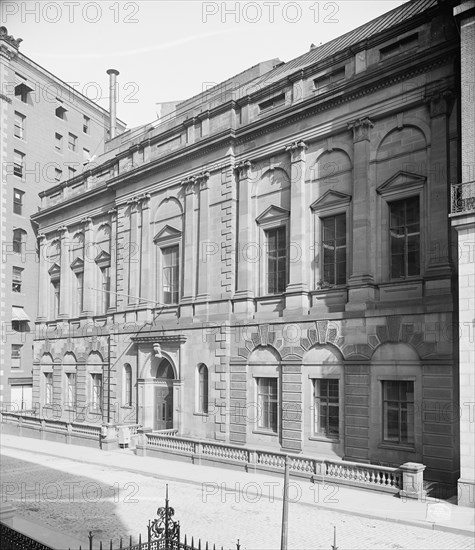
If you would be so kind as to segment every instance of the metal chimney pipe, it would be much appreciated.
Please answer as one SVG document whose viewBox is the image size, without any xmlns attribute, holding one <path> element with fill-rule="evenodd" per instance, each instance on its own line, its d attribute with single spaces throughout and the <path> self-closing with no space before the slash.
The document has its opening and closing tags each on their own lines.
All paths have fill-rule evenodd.
<svg viewBox="0 0 475 550">
<path fill-rule="evenodd" d="M 110 88 L 109 99 L 110 123 L 110 139 L 113 139 L 116 135 L 116 105 L 117 101 L 116 90 L 116 78 L 119 73 L 116 69 L 108 69 L 107 73 L 109 76 L 109 84 Z"/>
</svg>

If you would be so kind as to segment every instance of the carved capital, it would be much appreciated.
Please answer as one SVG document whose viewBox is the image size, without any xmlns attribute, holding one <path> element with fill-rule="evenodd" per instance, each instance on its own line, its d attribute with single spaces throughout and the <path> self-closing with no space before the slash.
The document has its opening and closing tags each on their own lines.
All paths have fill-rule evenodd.
<svg viewBox="0 0 475 550">
<path fill-rule="evenodd" d="M 430 117 L 433 118 L 439 116 L 448 116 L 452 108 L 454 101 L 454 96 L 453 92 L 449 90 L 445 90 L 434 93 L 426 97 L 426 103 L 428 104 L 430 112 Z"/>
<path fill-rule="evenodd" d="M 86 231 L 92 228 L 92 219 L 88 217 L 86 217 L 81 220 L 81 224 L 83 225 L 85 231 Z"/>
<path fill-rule="evenodd" d="M 244 179 L 249 178 L 251 169 L 252 169 L 252 163 L 248 160 L 244 161 L 242 161 L 236 164 L 234 168 L 239 178 L 240 179 Z"/>
<path fill-rule="evenodd" d="M 64 238 L 68 234 L 68 230 L 67 226 L 64 225 L 58 228 L 58 233 L 60 234 L 60 238 Z"/>
<path fill-rule="evenodd" d="M 46 239 L 46 235 L 43 233 L 41 233 L 37 235 L 37 239 L 38 243 L 40 246 L 44 244 Z"/>
<path fill-rule="evenodd" d="M 155 343 L 153 344 L 154 356 L 157 358 L 161 358 L 163 357 L 160 343 Z"/>
<path fill-rule="evenodd" d="M 366 117 L 361 119 L 356 120 L 348 124 L 348 129 L 353 131 L 353 138 L 355 143 L 364 140 L 370 141 L 370 131 L 374 126 L 373 122 L 368 118 Z"/>
<path fill-rule="evenodd" d="M 150 204 L 151 195 L 148 193 L 146 193 L 138 197 L 138 202 L 140 202 L 142 209 L 146 209 L 149 208 Z"/>
<path fill-rule="evenodd" d="M 198 185 L 201 192 L 207 189 L 208 189 L 208 182 L 210 175 L 209 171 L 204 171 L 197 175 L 197 177 Z"/>
<path fill-rule="evenodd" d="M 138 199 L 137 197 L 133 197 L 127 201 L 127 205 L 129 205 L 130 209 L 130 213 L 136 213 L 137 211 L 138 203 Z"/>
<path fill-rule="evenodd" d="M 185 193 L 185 195 L 189 195 L 195 192 L 195 188 L 197 183 L 197 179 L 195 176 L 191 176 L 182 180 L 181 183 Z"/>
<path fill-rule="evenodd" d="M 291 161 L 296 162 L 305 160 L 305 152 L 308 147 L 303 140 L 299 140 L 293 142 L 285 147 L 285 152 L 290 152 L 291 156 Z"/>
<path fill-rule="evenodd" d="M 117 216 L 117 208 L 113 207 L 115 208 L 110 209 L 108 212 L 108 213 L 111 217 L 112 219 Z"/>
</svg>

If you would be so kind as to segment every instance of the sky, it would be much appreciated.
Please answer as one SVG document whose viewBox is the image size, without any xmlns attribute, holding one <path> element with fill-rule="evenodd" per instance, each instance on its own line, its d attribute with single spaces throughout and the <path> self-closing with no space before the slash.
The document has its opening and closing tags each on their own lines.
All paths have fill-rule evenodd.
<svg viewBox="0 0 475 550">
<path fill-rule="evenodd" d="M 262 61 L 275 58 L 286 62 L 308 51 L 312 43 L 318 46 L 402 4 L 408 0 L 280 1 L 173 1 L 159 0 L 137 1 L 34 1 L 2 0 L 0 7 L 0 23 L 16 38 L 22 38 L 21 52 L 104 107 L 108 109 L 108 68 L 119 70 L 117 115 L 130 128 L 157 120 L 156 103 L 186 99 Z"/>
</svg>

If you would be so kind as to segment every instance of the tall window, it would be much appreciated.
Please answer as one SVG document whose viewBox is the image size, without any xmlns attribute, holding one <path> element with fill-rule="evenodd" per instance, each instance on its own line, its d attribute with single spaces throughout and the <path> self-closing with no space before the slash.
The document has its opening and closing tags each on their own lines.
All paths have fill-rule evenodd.
<svg viewBox="0 0 475 550">
<path fill-rule="evenodd" d="M 258 409 L 258 427 L 267 430 L 277 433 L 278 403 L 278 383 L 277 378 L 257 378 L 257 385 Z"/>
<path fill-rule="evenodd" d="M 62 177 L 62 170 L 57 168 L 55 168 L 55 181 L 61 181 Z"/>
<path fill-rule="evenodd" d="M 110 267 L 102 267 L 100 268 L 102 279 L 102 302 L 103 312 L 106 313 L 110 306 Z"/>
<path fill-rule="evenodd" d="M 68 149 L 72 151 L 76 151 L 77 138 L 78 137 L 71 133 L 69 133 L 68 138 Z"/>
<path fill-rule="evenodd" d="M 85 115 L 83 115 L 83 131 L 85 134 L 89 134 L 90 126 L 90 118 Z"/>
<path fill-rule="evenodd" d="M 383 388 L 383 441 L 401 444 L 414 444 L 414 382 L 410 381 L 393 381 L 390 380 L 382 382 Z"/>
<path fill-rule="evenodd" d="M 25 116 L 20 113 L 15 111 L 14 126 L 14 136 L 20 139 L 25 139 L 25 124 L 26 116 Z"/>
<path fill-rule="evenodd" d="M 390 212 L 390 235 L 391 263 L 390 270 L 392 278 L 401 278 L 411 276 L 415 276 L 420 274 L 420 229 L 419 196 L 396 201 L 389 204 Z"/>
<path fill-rule="evenodd" d="M 66 373 L 66 404 L 72 407 L 76 407 L 76 394 L 77 396 L 76 387 L 77 387 L 76 382 L 76 373 Z"/>
<path fill-rule="evenodd" d="M 52 313 L 54 318 L 58 318 L 59 317 L 60 309 L 60 280 L 58 279 L 59 280 L 54 280 L 51 282 L 53 291 L 53 304 L 52 309 L 53 309 Z"/>
<path fill-rule="evenodd" d="M 267 293 L 272 294 L 281 293 L 285 291 L 287 284 L 287 255 L 286 228 L 282 226 L 265 231 L 267 246 Z"/>
<path fill-rule="evenodd" d="M 21 191 L 17 189 L 14 189 L 13 196 L 13 212 L 16 214 L 22 215 L 23 199 L 24 192 Z"/>
<path fill-rule="evenodd" d="M 23 268 L 18 268 L 20 267 L 13 266 L 12 269 L 12 292 L 19 293 L 21 293 L 22 287 L 22 276 Z"/>
<path fill-rule="evenodd" d="M 330 438 L 337 438 L 339 435 L 339 379 L 315 379 L 314 385 L 315 434 L 323 435 Z"/>
<path fill-rule="evenodd" d="M 14 151 L 14 161 L 13 172 L 15 176 L 22 178 L 23 176 L 24 167 L 25 161 L 25 154 L 19 151 L 15 150 Z"/>
<path fill-rule="evenodd" d="M 179 300 L 179 248 L 178 244 L 173 246 L 162 249 L 162 276 L 163 302 L 166 304 L 176 304 Z"/>
<path fill-rule="evenodd" d="M 27 84 L 21 83 L 15 87 L 15 97 L 17 98 L 24 103 L 28 104 L 28 95 L 33 90 L 26 85 Z"/>
<path fill-rule="evenodd" d="M 75 307 L 75 312 L 76 316 L 79 316 L 83 310 L 83 283 L 84 277 L 82 271 L 77 271 L 79 272 L 75 272 L 76 280 L 76 294 L 75 298 L 76 302 Z"/>
<path fill-rule="evenodd" d="M 89 162 L 90 158 L 90 151 L 88 149 L 84 148 L 83 149 L 83 161 L 85 162 Z"/>
<path fill-rule="evenodd" d="M 132 369 L 130 364 L 125 364 L 124 367 L 124 406 L 132 406 L 133 397 L 132 394 L 133 389 L 132 384 Z"/>
<path fill-rule="evenodd" d="M 53 373 L 51 372 L 47 372 L 49 373 L 44 373 L 45 381 L 45 405 L 49 405 L 53 403 Z"/>
<path fill-rule="evenodd" d="M 68 167 L 68 178 L 70 179 L 74 178 L 76 173 L 76 169 L 72 167 Z"/>
<path fill-rule="evenodd" d="M 12 344 L 11 347 L 11 368 L 21 368 L 21 355 L 22 345 L 20 344 Z"/>
<path fill-rule="evenodd" d="M 55 147 L 56 151 L 61 152 L 62 150 L 62 140 L 63 138 L 61 134 L 57 133 L 55 133 Z"/>
<path fill-rule="evenodd" d="M 341 214 L 322 219 L 322 235 L 323 277 L 323 282 L 333 285 L 346 284 L 346 214 Z"/>
<path fill-rule="evenodd" d="M 13 248 L 13 252 L 16 253 L 21 254 L 23 251 L 24 245 L 26 241 L 26 233 L 27 232 L 22 229 L 18 228 L 13 230 L 13 240 L 12 244 Z"/>
<path fill-rule="evenodd" d="M 203 364 L 198 367 L 198 412 L 206 414 L 208 413 L 208 368 Z"/>
<path fill-rule="evenodd" d="M 94 410 L 101 411 L 102 409 L 102 374 L 94 373 L 91 376 L 92 389 L 91 394 L 91 405 Z"/>
</svg>

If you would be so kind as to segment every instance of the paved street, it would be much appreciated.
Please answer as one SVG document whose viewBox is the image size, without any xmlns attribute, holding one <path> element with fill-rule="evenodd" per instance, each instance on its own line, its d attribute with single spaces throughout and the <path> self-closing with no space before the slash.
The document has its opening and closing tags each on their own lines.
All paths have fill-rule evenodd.
<svg viewBox="0 0 475 550">
<path fill-rule="evenodd" d="M 59 457 L 3 446 L 1 459 L 2 471 L 2 501 L 9 500 L 23 517 L 85 540 L 89 529 L 95 533 L 97 539 L 107 540 L 141 532 L 145 537 L 148 520 L 154 518 L 157 507 L 163 505 L 165 492 L 165 481 L 159 472 L 145 475 L 122 470 L 109 464 L 94 464 L 81 462 L 82 447 L 69 447 L 78 457 Z M 268 481 L 257 483 L 250 474 L 248 484 L 240 486 L 243 492 L 223 491 L 218 483 L 211 483 L 168 481 L 170 501 L 181 524 L 181 531 L 231 549 L 239 537 L 243 549 L 274 549 L 280 546 L 280 524 L 282 501 L 275 498 L 280 490 L 272 476 Z M 333 542 L 333 526 L 337 527 L 337 545 L 339 549 L 473 549 L 473 537 L 361 517 L 319 508 L 316 504 L 303 503 L 294 486 L 294 494 L 289 496 L 296 502 L 290 504 L 289 548 L 296 549 L 324 548 L 329 550 Z M 318 492 L 313 488 L 313 503 L 338 501 L 338 487 L 320 486 Z M 175 479 L 179 477 L 180 463 L 168 460 Z M 364 510 L 366 493 L 361 491 L 359 511 Z M 130 452 L 124 451 L 128 457 L 135 459 L 139 469 L 141 457 L 130 457 Z"/>
</svg>

